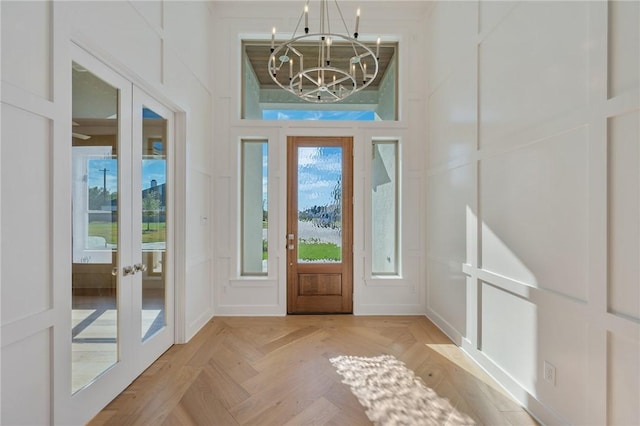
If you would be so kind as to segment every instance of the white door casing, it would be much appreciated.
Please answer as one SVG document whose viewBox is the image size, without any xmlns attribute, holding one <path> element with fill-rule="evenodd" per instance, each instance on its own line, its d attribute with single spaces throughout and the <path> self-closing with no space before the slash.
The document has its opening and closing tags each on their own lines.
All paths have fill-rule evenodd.
<svg viewBox="0 0 640 426">
<path fill-rule="evenodd" d="M 174 112 L 137 87 L 130 81 L 78 46 L 71 44 L 71 60 L 118 90 L 118 135 L 117 140 L 118 192 L 117 291 L 117 362 L 80 390 L 72 392 L 72 331 L 71 310 L 72 306 L 71 281 L 67 283 L 64 303 L 69 309 L 56 311 L 58 329 L 54 335 L 53 364 L 55 375 L 53 390 L 53 423 L 58 424 L 84 424 L 117 395 L 160 355 L 174 343 L 174 269 L 173 264 L 174 216 L 173 178 L 175 174 L 174 153 Z M 142 298 L 143 272 L 124 275 L 123 267 L 143 264 L 142 233 L 142 163 L 143 107 L 152 110 L 166 120 L 165 134 L 167 187 L 166 202 L 166 250 L 161 263 L 165 280 L 164 326 L 146 340 L 142 341 Z M 66 254 L 59 253 L 59 264 L 70 269 L 66 274 L 70 279 L 73 260 L 72 239 L 69 235 Z M 64 198 L 67 193 L 71 199 L 71 188 L 56 188 L 55 196 Z M 71 143 L 69 143 L 67 165 L 71 169 Z"/>
</svg>

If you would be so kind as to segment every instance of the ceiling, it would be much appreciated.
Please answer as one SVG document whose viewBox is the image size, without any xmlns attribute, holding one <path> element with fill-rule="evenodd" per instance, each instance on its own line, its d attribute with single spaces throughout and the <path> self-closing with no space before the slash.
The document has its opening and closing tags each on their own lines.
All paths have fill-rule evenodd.
<svg viewBox="0 0 640 426">
<path fill-rule="evenodd" d="M 270 48 L 270 44 L 263 41 L 244 41 L 243 46 L 247 56 L 262 89 L 279 88 L 269 75 L 268 68 L 268 61 L 271 53 Z M 370 89 L 377 89 L 389 65 L 396 54 L 397 44 L 381 44 L 379 54 L 379 70 L 376 78 L 369 86 Z M 342 44 L 334 43 L 331 47 L 331 62 L 334 66 L 348 69 L 349 60 L 353 55 L 353 49 L 350 44 Z M 299 51 L 305 56 L 305 65 L 308 58 L 314 58 L 310 60 L 313 61 L 317 58 L 317 43 L 311 43 L 307 45 L 299 47 Z M 277 75 L 278 80 L 285 86 L 289 84 L 288 68 Z M 370 48 L 375 52 L 375 44 L 371 44 Z M 372 60 L 368 65 L 370 71 L 373 64 Z"/>
</svg>

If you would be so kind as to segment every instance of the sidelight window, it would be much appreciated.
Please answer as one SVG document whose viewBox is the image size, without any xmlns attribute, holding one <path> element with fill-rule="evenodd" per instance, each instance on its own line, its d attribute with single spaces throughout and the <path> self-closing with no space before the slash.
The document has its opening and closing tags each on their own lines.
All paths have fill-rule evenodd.
<svg viewBox="0 0 640 426">
<path fill-rule="evenodd" d="M 399 273 L 398 208 L 399 204 L 398 153 L 398 141 L 374 140 L 372 146 L 371 189 L 372 213 L 372 275 L 395 275 Z"/>
<path fill-rule="evenodd" d="M 268 172 L 267 168 L 268 160 L 268 145 L 266 140 L 242 140 L 241 145 L 241 215 L 241 274 L 245 276 L 266 275 L 268 254 L 267 237 L 268 232 L 267 185 Z"/>
</svg>

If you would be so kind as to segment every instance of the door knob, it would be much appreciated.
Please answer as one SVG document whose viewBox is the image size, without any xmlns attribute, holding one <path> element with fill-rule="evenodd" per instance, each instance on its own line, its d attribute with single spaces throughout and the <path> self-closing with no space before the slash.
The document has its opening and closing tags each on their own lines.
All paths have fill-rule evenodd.
<svg viewBox="0 0 640 426">
<path fill-rule="evenodd" d="M 143 272 L 147 270 L 147 266 L 146 264 L 138 263 L 133 266 L 135 272 L 139 272 L 139 271 Z"/>
<path fill-rule="evenodd" d="M 130 266 L 126 266 L 124 267 L 123 268 L 123 272 L 124 276 L 136 274 L 135 273 L 134 267 Z"/>
</svg>

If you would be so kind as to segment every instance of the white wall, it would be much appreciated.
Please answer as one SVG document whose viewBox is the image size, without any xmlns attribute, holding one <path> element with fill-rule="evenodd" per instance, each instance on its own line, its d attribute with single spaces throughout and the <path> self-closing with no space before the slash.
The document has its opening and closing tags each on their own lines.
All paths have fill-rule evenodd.
<svg viewBox="0 0 640 426">
<path fill-rule="evenodd" d="M 422 159 L 424 155 L 424 83 L 415 77 L 415 70 L 420 69 L 423 58 L 420 47 L 426 2 L 340 2 L 345 18 L 355 15 L 356 6 L 362 8 L 361 35 L 376 30 L 369 41 L 374 43 L 378 35 L 385 41 L 400 41 L 400 122 L 339 122 L 266 122 L 254 120 L 240 120 L 241 39 L 269 39 L 274 26 L 284 33 L 294 29 L 301 9 L 292 8 L 292 2 L 214 2 L 214 38 L 219 49 L 215 57 L 226 66 L 216 68 L 214 87 L 214 119 L 215 137 L 214 168 L 216 172 L 214 189 L 215 209 L 215 312 L 221 315 L 284 315 L 286 311 L 286 137 L 290 135 L 353 136 L 355 145 L 354 170 L 354 243 L 354 314 L 424 314 L 424 270 L 422 265 L 424 256 L 423 223 L 420 219 L 424 201 Z M 396 138 L 400 140 L 402 156 L 402 242 L 403 268 L 401 277 L 389 279 L 371 278 L 370 219 L 367 208 L 370 204 L 370 175 L 371 141 L 373 137 Z M 263 137 L 269 141 L 269 247 L 268 276 L 264 278 L 241 277 L 239 273 L 239 145 L 241 138 Z"/>
<path fill-rule="evenodd" d="M 182 133 L 187 135 L 177 140 L 187 146 L 177 151 L 186 165 L 186 187 L 176 189 L 186 219 L 177 234 L 185 249 L 178 254 L 176 273 L 179 301 L 187 306 L 184 317 L 178 319 L 181 337 L 188 340 L 213 314 L 211 283 L 211 142 L 212 136 L 209 32 L 212 11 L 209 4 L 202 2 L 121 1 L 99 2 L 23 2 L 1 1 L 0 8 L 2 19 L 2 121 L 0 194 L 2 245 L 1 251 L 2 417 L 2 424 L 45 424 L 59 417 L 53 411 L 63 372 L 51 370 L 61 361 L 52 357 L 62 345 L 70 345 L 69 341 L 58 339 L 70 329 L 71 283 L 70 232 L 70 172 L 63 166 L 70 164 L 71 76 L 70 48 L 72 39 L 107 62 L 114 68 L 185 115 Z"/>
<path fill-rule="evenodd" d="M 243 64 L 243 68 L 245 83 L 242 94 L 244 98 L 244 109 L 243 113 L 244 118 L 253 119 L 261 119 L 262 115 L 262 112 L 260 108 L 260 85 L 251 65 L 247 55 L 245 53 L 242 58 Z"/>
<path fill-rule="evenodd" d="M 376 111 L 377 115 L 383 120 L 392 120 L 396 119 L 397 89 L 396 80 L 397 82 L 397 67 L 395 57 L 390 62 L 380 84 L 378 92 L 378 101 Z"/>
<path fill-rule="evenodd" d="M 427 19 L 428 98 L 427 209 L 428 315 L 545 424 L 640 424 L 640 296 L 638 283 L 640 252 L 640 95 L 640 2 L 594 2 L 436 2 Z M 556 367 L 555 385 L 543 378 L 544 360 Z"/>
</svg>

